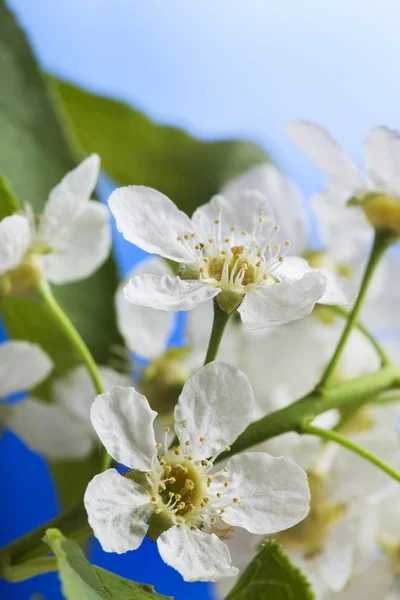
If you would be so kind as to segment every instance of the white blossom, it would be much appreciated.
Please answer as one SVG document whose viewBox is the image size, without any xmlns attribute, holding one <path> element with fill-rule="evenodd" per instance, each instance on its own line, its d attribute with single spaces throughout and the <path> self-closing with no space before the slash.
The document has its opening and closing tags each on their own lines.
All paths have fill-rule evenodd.
<svg viewBox="0 0 400 600">
<path fill-rule="evenodd" d="M 0 429 L 10 429 L 26 443 L 33 450 L 49 458 L 55 459 L 64 458 L 66 454 L 70 457 L 75 458 L 85 452 L 86 444 L 84 430 L 69 411 L 60 406 L 43 402 L 33 397 L 27 397 L 14 402 L 6 402 L 7 397 L 18 392 L 24 392 L 42 383 L 49 375 L 53 367 L 52 362 L 39 346 L 22 341 L 8 341 L 0 344 Z"/>
<path fill-rule="evenodd" d="M 290 242 L 278 243 L 279 228 L 276 224 L 272 204 L 259 191 L 245 191 L 215 197 L 207 204 L 197 209 L 191 219 L 176 207 L 170 199 L 155 190 L 138 186 L 131 186 L 114 190 L 108 202 L 119 229 L 127 240 L 147 251 L 181 263 L 184 267 L 179 277 L 163 276 L 148 274 L 133 277 L 125 289 L 125 296 L 132 303 L 167 311 L 190 310 L 203 302 L 217 297 L 220 305 L 233 295 L 243 322 L 249 329 L 259 329 L 296 320 L 310 313 L 316 302 L 338 304 L 351 302 L 355 292 L 346 281 L 325 269 L 312 269 L 305 260 L 297 257 L 286 257 Z"/>
<path fill-rule="evenodd" d="M 96 201 L 89 199 L 95 187 L 100 167 L 99 157 L 94 153 L 66 175 L 56 187 L 52 189 L 47 202 L 37 224 L 32 209 L 27 205 L 23 215 L 17 214 L 4 218 L 0 223 L 0 276 L 5 275 L 25 263 L 33 262 L 37 268 L 43 268 L 48 280 L 57 285 L 83 279 L 91 275 L 106 259 L 109 253 L 111 241 L 107 208 Z"/>
<path fill-rule="evenodd" d="M 166 427 L 164 451 L 160 442 L 156 444 L 153 423 L 157 413 L 151 409 L 146 399 L 133 388 L 114 387 L 110 392 L 97 397 L 92 407 L 91 416 L 93 425 L 111 457 L 132 469 L 127 476 L 122 476 L 112 469 L 98 475 L 90 482 L 85 495 L 85 504 L 90 525 L 105 551 L 122 553 L 139 547 L 146 533 L 156 539 L 162 559 L 181 573 L 186 581 L 202 580 L 217 581 L 236 574 L 238 570 L 232 566 L 228 549 L 220 538 L 226 537 L 232 526 L 241 526 L 254 533 L 264 534 L 277 532 L 301 521 L 308 513 L 309 493 L 305 472 L 289 459 L 272 457 L 258 452 L 234 456 L 220 470 L 212 468 L 215 459 L 248 425 L 254 414 L 254 401 L 251 388 L 243 373 L 223 363 L 210 363 L 189 379 L 185 385 L 175 409 L 175 430 L 180 444 L 169 450 L 169 431 Z"/>
</svg>

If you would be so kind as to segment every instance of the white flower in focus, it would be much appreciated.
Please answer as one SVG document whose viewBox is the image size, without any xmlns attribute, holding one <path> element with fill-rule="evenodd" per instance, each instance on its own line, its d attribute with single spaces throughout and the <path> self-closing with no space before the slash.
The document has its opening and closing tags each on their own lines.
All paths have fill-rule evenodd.
<svg viewBox="0 0 400 600">
<path fill-rule="evenodd" d="M 340 304 L 352 302 L 354 293 L 346 281 L 327 270 L 312 269 L 305 260 L 295 257 L 285 257 L 289 247 L 288 240 L 282 245 L 276 242 L 279 231 L 271 205 L 261 193 L 252 191 L 214 197 L 209 203 L 197 209 L 191 219 L 176 207 L 170 199 L 155 190 L 138 186 L 117 189 L 110 195 L 109 204 L 119 229 L 127 240 L 147 251 L 181 263 L 185 266 L 179 277 L 146 275 L 133 277 L 125 289 L 125 296 L 132 303 L 167 311 L 191 310 L 201 303 L 216 297 L 220 306 L 229 312 L 237 308 L 245 325 L 251 329 L 259 329 L 299 319 L 310 313 L 316 302 Z"/>
<path fill-rule="evenodd" d="M 25 216 L 17 214 L 4 218 L 0 223 L 0 277 L 12 272 L 23 264 L 35 264 L 36 268 L 43 266 L 46 278 L 53 283 L 61 284 L 83 279 L 91 275 L 106 259 L 109 253 L 111 241 L 107 208 L 98 202 L 89 199 L 95 187 L 99 172 L 100 164 L 99 156 L 92 154 L 77 167 L 68 173 L 51 192 L 37 225 L 31 207 L 26 207 Z M 28 277 L 24 271 L 19 277 Z"/>
<path fill-rule="evenodd" d="M 226 537 L 232 526 L 238 526 L 259 534 L 273 533 L 294 525 L 307 515 L 309 503 L 309 492 L 305 472 L 288 459 L 272 457 L 263 453 L 251 453 L 233 456 L 220 471 L 212 469 L 214 460 L 246 427 L 253 417 L 254 401 L 251 388 L 243 373 L 223 363 L 210 363 L 189 379 L 185 385 L 175 409 L 175 429 L 180 445 L 168 450 L 168 427 L 165 436 L 164 449 L 158 454 L 163 444 L 156 444 L 153 423 L 157 413 L 151 410 L 146 398 L 131 388 L 116 388 L 98 397 L 93 404 L 91 413 L 92 423 L 108 452 L 117 461 L 132 469 L 124 477 L 112 468 L 96 477 L 89 483 L 84 499 L 90 525 L 105 551 L 122 553 L 138 548 L 147 532 L 151 539 L 156 539 L 163 560 L 178 570 L 187 581 L 217 581 L 236 574 L 238 569 L 232 567 L 229 552 L 221 537 Z"/>
<path fill-rule="evenodd" d="M 369 201 L 380 196 L 381 201 L 384 197 L 388 203 L 384 210 L 384 218 L 392 217 L 398 227 L 398 211 L 400 207 L 400 184 L 399 167 L 400 138 L 399 133 L 384 126 L 372 128 L 364 141 L 365 165 L 365 172 L 351 162 L 337 143 L 323 127 L 309 121 L 298 121 L 289 124 L 286 129 L 289 136 L 327 176 L 327 186 L 314 200 L 314 208 L 323 227 L 324 236 L 328 241 L 328 245 L 333 247 L 339 238 L 344 241 L 337 247 L 342 254 L 342 259 L 347 261 L 364 250 L 367 243 L 372 241 L 373 230 L 362 208 L 355 206 L 349 207 L 346 203 L 352 198 L 366 199 L 365 208 Z"/>
<path fill-rule="evenodd" d="M 19 437 L 33 450 L 49 458 L 56 459 L 63 458 L 66 454 L 73 457 L 80 456 L 86 445 L 84 430 L 69 411 L 60 406 L 43 402 L 32 397 L 25 398 L 17 402 L 7 403 L 6 398 L 13 394 L 31 389 L 43 382 L 49 375 L 53 366 L 47 355 L 36 345 L 21 341 L 8 341 L 0 344 L 0 429 L 10 429 Z"/>
</svg>

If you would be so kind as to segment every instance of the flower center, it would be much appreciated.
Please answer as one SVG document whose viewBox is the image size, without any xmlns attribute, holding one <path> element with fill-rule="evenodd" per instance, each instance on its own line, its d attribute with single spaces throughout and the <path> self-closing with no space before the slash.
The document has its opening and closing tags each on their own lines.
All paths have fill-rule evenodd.
<svg viewBox="0 0 400 600">
<path fill-rule="evenodd" d="M 289 241 L 285 242 L 284 248 L 274 241 L 279 232 L 279 225 L 274 225 L 268 233 L 264 233 L 264 215 L 261 211 L 257 216 L 257 223 L 252 232 L 239 231 L 237 225 L 230 225 L 228 229 L 222 226 L 222 208 L 217 213 L 211 231 L 207 231 L 202 222 L 202 216 L 198 215 L 198 231 L 185 233 L 177 238 L 193 255 L 193 264 L 184 269 L 180 276 L 184 279 L 200 278 L 206 283 L 227 289 L 240 290 L 244 293 L 252 287 L 274 284 L 278 281 L 273 274 L 283 261 L 290 245 Z"/>
<path fill-rule="evenodd" d="M 198 511 L 207 496 L 206 490 L 207 484 L 203 472 L 197 468 L 193 461 L 176 454 L 172 451 L 160 458 L 160 480 L 158 484 L 158 493 L 164 505 L 177 517 L 182 517 L 187 516 L 191 513 Z"/>
<path fill-rule="evenodd" d="M 332 526 L 338 519 L 342 517 L 346 509 L 345 504 L 335 503 L 337 504 L 330 503 L 325 488 L 323 480 L 320 476 L 308 473 L 311 496 L 310 510 L 306 518 L 298 524 L 288 530 L 278 533 L 275 537 L 289 548 L 302 550 L 306 559 L 312 558 L 324 550 L 326 539 L 330 532 Z"/>
</svg>

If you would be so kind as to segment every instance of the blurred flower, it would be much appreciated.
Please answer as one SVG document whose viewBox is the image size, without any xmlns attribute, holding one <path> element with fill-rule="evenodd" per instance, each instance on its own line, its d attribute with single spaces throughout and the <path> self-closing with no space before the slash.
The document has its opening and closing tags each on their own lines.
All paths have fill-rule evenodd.
<svg viewBox="0 0 400 600">
<path fill-rule="evenodd" d="M 111 469 L 95 477 L 86 490 L 85 501 L 89 522 L 105 551 L 122 553 L 139 547 L 146 533 L 157 542 L 162 559 L 181 573 L 185 580 L 217 581 L 236 574 L 238 569 L 232 567 L 229 551 L 220 538 L 226 538 L 232 526 L 240 526 L 254 533 L 274 533 L 298 523 L 307 514 L 309 506 L 309 489 L 304 471 L 287 458 L 277 459 L 263 453 L 250 453 L 232 457 L 220 471 L 212 472 L 214 460 L 246 427 L 253 418 L 254 401 L 251 388 L 243 373 L 223 363 L 209 363 L 187 381 L 175 409 L 175 430 L 180 444 L 169 450 L 167 426 L 163 454 L 156 456 L 163 444 L 156 444 L 153 423 L 157 413 L 151 410 L 146 398 L 131 388 L 115 388 L 95 399 L 91 414 L 93 425 L 110 456 L 132 469 L 125 477 Z"/>
<path fill-rule="evenodd" d="M 302 570 L 310 581 L 318 600 L 330 599 L 333 592 L 340 592 L 351 579 L 364 571 L 374 558 L 377 546 L 376 529 L 377 508 L 373 501 L 376 496 L 389 486 L 387 475 L 360 457 L 343 448 L 330 444 L 319 447 L 310 462 L 310 449 L 305 445 L 297 447 L 297 462 L 307 464 L 311 494 L 310 512 L 304 520 L 295 526 L 274 536 L 281 543 L 293 562 Z M 399 445 L 396 433 L 382 429 L 353 436 L 355 441 L 391 464 L 398 463 Z M 228 544 L 233 560 L 242 570 L 257 551 L 263 537 L 250 535 L 244 531 L 231 539 Z M 280 455 L 285 454 L 284 436 L 280 436 L 281 442 Z M 225 585 L 221 590 L 221 598 L 228 591 Z M 301 456 L 303 449 L 307 454 Z"/>
<path fill-rule="evenodd" d="M 298 121 L 287 125 L 287 133 L 325 173 L 328 179 L 327 185 L 321 194 L 314 199 L 314 208 L 323 225 L 324 236 L 328 241 L 329 246 L 334 246 L 339 234 L 343 242 L 337 248 L 342 260 L 348 260 L 359 254 L 372 239 L 373 231 L 371 224 L 377 229 L 392 230 L 397 236 L 400 232 L 400 178 L 399 174 L 400 154 L 400 138 L 399 133 L 384 126 L 373 128 L 365 139 L 364 147 L 365 155 L 365 173 L 351 163 L 339 145 L 323 127 L 308 121 Z"/>
<path fill-rule="evenodd" d="M 181 263 L 185 266 L 178 277 L 145 274 L 133 277 L 125 289 L 125 296 L 130 302 L 166 311 L 190 310 L 215 296 L 221 309 L 228 313 L 238 310 L 245 325 L 250 329 L 259 329 L 300 319 L 311 312 L 316 302 L 342 304 L 350 303 L 354 297 L 352 286 L 344 279 L 326 269 L 312 269 L 304 259 L 296 257 L 285 257 L 289 247 L 288 240 L 282 246 L 274 241 L 280 230 L 276 224 L 272 204 L 258 191 L 231 192 L 227 197 L 216 196 L 207 204 L 197 209 L 191 220 L 165 196 L 150 188 L 131 186 L 117 190 L 110 195 L 109 204 L 119 229 L 127 240 L 148 251 Z"/>
<path fill-rule="evenodd" d="M 51 459 L 58 459 L 67 456 L 72 458 L 80 456 L 85 450 L 86 444 L 84 430 L 69 411 L 60 406 L 47 403 L 31 397 L 11 403 L 6 402 L 7 396 L 34 388 L 45 380 L 49 375 L 53 366 L 47 355 L 36 345 L 21 341 L 9 341 L 0 344 L 0 421 L 1 429 L 7 428 L 11 430 L 18 436 L 33 450 Z"/>
<path fill-rule="evenodd" d="M 83 279 L 91 275 L 105 260 L 109 254 L 111 241 L 107 210 L 105 206 L 96 201 L 91 201 L 90 197 L 95 187 L 99 172 L 100 164 L 99 157 L 93 154 L 66 175 L 56 187 L 52 189 L 38 224 L 30 206 L 26 206 L 24 216 L 17 214 L 7 217 L 0 222 L 0 279 L 3 293 L 17 293 L 26 289 L 40 276 L 43 268 L 48 280 L 57 285 Z"/>
</svg>

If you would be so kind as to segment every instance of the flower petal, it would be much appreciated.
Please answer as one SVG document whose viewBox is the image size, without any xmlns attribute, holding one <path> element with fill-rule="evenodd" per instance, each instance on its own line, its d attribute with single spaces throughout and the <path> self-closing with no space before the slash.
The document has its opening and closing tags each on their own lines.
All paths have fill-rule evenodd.
<svg viewBox="0 0 400 600">
<path fill-rule="evenodd" d="M 5 218 L 0 221 L 0 275 L 18 266 L 21 262 L 31 242 L 31 233 L 29 221 L 26 217 L 19 215 L 12 215 Z"/>
<path fill-rule="evenodd" d="M 244 299 L 238 310 L 245 326 L 251 330 L 262 329 L 276 325 L 284 324 L 302 318 L 311 313 L 315 305 L 324 294 L 326 287 L 326 280 L 325 276 L 317 272 L 306 273 L 300 280 L 292 282 L 283 280 L 279 283 L 255 290 L 245 295 Z"/>
<path fill-rule="evenodd" d="M 175 261 L 184 263 L 193 259 L 193 253 L 188 250 L 187 246 L 177 241 L 177 237 L 187 233 L 193 233 L 193 226 L 188 216 L 177 208 L 175 204 L 165 195 L 151 188 L 142 186 L 130 186 L 117 189 L 109 197 L 109 207 L 116 221 L 117 227 L 126 240 L 136 245 L 149 253 L 153 253 Z"/>
<path fill-rule="evenodd" d="M 269 236 L 276 221 L 272 206 L 268 199 L 260 191 L 254 190 L 241 190 L 239 191 L 232 191 L 226 196 L 219 195 L 214 197 L 207 203 L 199 207 L 194 213 L 192 217 L 193 227 L 196 228 L 200 240 L 204 243 L 204 233 L 207 237 L 215 237 L 216 226 L 214 221 L 218 218 L 221 222 L 221 233 L 223 238 L 227 236 L 232 239 L 232 234 L 231 227 L 236 226 L 239 232 L 235 234 L 242 236 L 241 232 L 244 231 L 251 235 L 254 229 L 257 225 L 261 232 L 257 235 L 258 239 Z M 262 212 L 264 221 L 261 230 L 259 219 Z M 235 245 L 234 241 L 231 245 Z"/>
<path fill-rule="evenodd" d="M 185 581 L 218 581 L 238 574 L 238 569 L 231 566 L 231 560 L 228 548 L 215 534 L 208 534 L 198 530 L 191 530 L 185 526 L 174 526 L 165 532 L 158 538 L 157 543 L 160 554 L 165 563 L 173 567 L 181 574 Z"/>
<path fill-rule="evenodd" d="M 57 405 L 62 406 L 70 411 L 77 417 L 85 422 L 89 430 L 95 435 L 90 419 L 90 410 L 96 396 L 96 392 L 91 379 L 85 367 L 80 365 L 54 380 L 51 386 L 51 395 L 52 399 Z M 128 376 L 120 373 L 108 367 L 99 367 L 100 376 L 104 387 L 106 391 L 115 386 L 128 387 L 132 386 L 132 379 Z"/>
<path fill-rule="evenodd" d="M 257 190 L 263 194 L 273 208 L 277 224 L 281 227 L 279 237 L 281 241 L 290 240 L 291 244 L 291 251 L 295 254 L 302 254 L 307 246 L 309 231 L 304 202 L 297 188 L 273 165 L 269 163 L 264 163 L 250 168 L 240 175 L 232 180 L 223 188 L 222 193 L 229 196 L 233 193 L 242 192 L 246 190 Z"/>
<path fill-rule="evenodd" d="M 390 569 L 390 564 L 388 558 L 381 558 L 377 560 L 362 573 L 355 576 L 342 592 L 336 596 L 336 600 L 353 600 L 357 599 L 368 600 L 389 600 L 387 596 L 389 593 L 393 580 L 393 576 Z M 393 599 L 397 598 L 396 594 Z"/>
<path fill-rule="evenodd" d="M 345 278 L 338 275 L 327 267 L 316 268 L 312 268 L 305 259 L 294 256 L 287 258 L 280 267 L 278 273 L 280 277 L 284 277 L 291 281 L 297 281 L 307 273 L 314 273 L 318 272 L 325 276 L 326 280 L 326 288 L 324 294 L 317 302 L 321 304 L 333 304 L 346 305 L 350 304 L 354 301 L 357 294 L 357 290 L 354 283 Z"/>
<path fill-rule="evenodd" d="M 64 230 L 69 228 L 72 222 L 76 219 L 84 205 L 89 199 L 95 187 L 99 173 L 100 167 L 100 160 L 98 154 L 92 154 L 81 163 L 74 169 L 65 175 L 59 184 L 51 190 L 48 200 L 45 206 L 41 217 L 39 229 L 39 237 L 50 245 L 56 244 L 58 239 L 63 236 Z"/>
<path fill-rule="evenodd" d="M 239 370 L 222 362 L 211 362 L 195 373 L 185 384 L 174 411 L 176 433 L 183 448 L 188 448 L 189 453 L 199 460 L 213 456 L 235 441 L 253 419 L 255 407 L 253 392 L 245 374 Z M 186 446 L 186 441 L 190 441 L 190 445 Z M 187 425 L 182 428 L 182 422 Z"/>
<path fill-rule="evenodd" d="M 52 243 L 53 252 L 45 256 L 45 265 L 47 278 L 53 283 L 62 284 L 87 278 L 95 272 L 108 257 L 111 246 L 111 233 L 107 208 L 103 205 L 96 201 L 88 201 L 71 222 L 65 223 L 62 229 L 58 230 L 57 234 Z"/>
<path fill-rule="evenodd" d="M 378 188 L 382 190 L 396 195 L 400 195 L 400 178 L 399 174 L 400 158 L 400 136 L 399 132 L 384 126 L 380 126 L 371 130 L 365 140 L 365 161 L 368 174 Z"/>
<path fill-rule="evenodd" d="M 93 426 L 107 451 L 116 461 L 133 469 L 144 471 L 152 470 L 153 464 L 157 454 L 153 423 L 157 413 L 151 409 L 146 398 L 133 388 L 114 387 L 109 391 L 97 397 L 91 406 L 91 418 Z"/>
<path fill-rule="evenodd" d="M 362 181 L 355 166 L 351 164 L 344 152 L 328 131 L 318 124 L 305 120 L 301 120 L 290 123 L 286 126 L 286 133 L 307 155 L 316 165 L 341 187 L 346 186 L 350 186 L 356 188 L 362 185 Z"/>
<path fill-rule="evenodd" d="M 166 311 L 158 310 L 129 302 L 124 295 L 125 282 L 120 285 L 116 293 L 115 299 L 118 327 L 130 351 L 148 358 L 158 357 L 166 348 L 168 339 L 173 329 L 175 321 L 173 315 Z M 171 273 L 166 261 L 158 257 L 151 257 L 141 262 L 132 272 L 130 276 L 140 276 L 146 273 L 159 276 L 166 275 Z"/>
<path fill-rule="evenodd" d="M 218 288 L 206 284 L 200 280 L 182 280 L 178 277 L 172 277 L 168 275 L 160 276 L 144 274 L 146 275 L 133 277 L 124 289 L 125 298 L 130 302 L 155 309 L 171 312 L 180 311 L 187 311 L 193 309 L 199 304 L 216 296 L 221 290 Z"/>
<path fill-rule="evenodd" d="M 33 450 L 48 458 L 56 460 L 65 459 L 78 459 L 87 456 L 93 445 L 93 437 L 88 430 L 86 425 L 79 420 L 71 413 L 62 407 L 40 401 L 33 398 L 29 398 L 9 407 L 10 413 L 6 420 L 7 426 Z"/>
<path fill-rule="evenodd" d="M 95 536 L 99 541 L 104 551 L 109 552 L 123 553 L 139 548 L 148 529 L 147 523 L 154 509 L 149 493 L 143 487 L 119 474 L 115 469 L 109 469 L 93 478 L 86 489 L 84 501 L 89 523 L 93 530 Z"/>
<path fill-rule="evenodd" d="M 51 360 L 43 350 L 37 345 L 22 341 L 8 341 L 0 344 L 0 398 L 3 398 L 12 393 L 31 389 L 46 379 L 53 367 Z"/>
<path fill-rule="evenodd" d="M 223 495 L 221 501 L 225 508 L 222 519 L 230 525 L 242 527 L 255 534 L 271 534 L 292 527 L 305 518 L 309 512 L 310 494 L 307 476 L 304 470 L 291 460 L 284 457 L 276 458 L 261 452 L 253 452 L 235 456 L 229 460 L 226 466 L 228 470 L 214 477 L 210 490 L 220 491 Z M 223 486 L 225 481 L 229 482 L 228 487 Z M 236 504 L 234 498 L 240 499 Z"/>
</svg>

